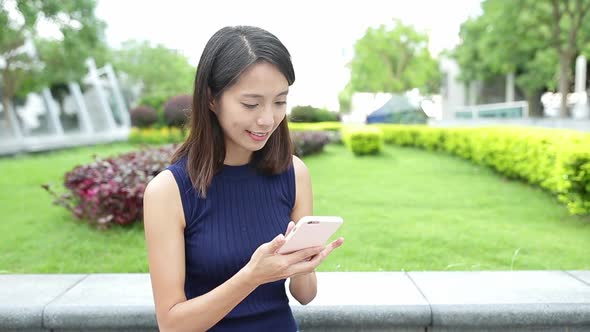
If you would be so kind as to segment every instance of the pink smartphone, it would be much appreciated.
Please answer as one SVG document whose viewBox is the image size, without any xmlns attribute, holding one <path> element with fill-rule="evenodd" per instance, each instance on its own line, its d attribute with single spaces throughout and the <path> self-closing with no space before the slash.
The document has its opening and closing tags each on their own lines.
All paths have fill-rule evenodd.
<svg viewBox="0 0 590 332">
<path fill-rule="evenodd" d="M 287 236 L 284 244 L 278 251 L 279 254 L 287 254 L 299 250 L 311 247 L 324 245 L 329 239 L 343 223 L 343 218 L 336 216 L 305 216 L 298 221 L 295 226 Z"/>
</svg>

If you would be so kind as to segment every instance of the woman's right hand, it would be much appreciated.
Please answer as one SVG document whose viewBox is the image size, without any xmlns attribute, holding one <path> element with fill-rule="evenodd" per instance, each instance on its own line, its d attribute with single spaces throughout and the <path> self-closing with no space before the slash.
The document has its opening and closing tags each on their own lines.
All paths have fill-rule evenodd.
<svg viewBox="0 0 590 332">
<path fill-rule="evenodd" d="M 319 254 L 327 247 L 319 246 L 299 250 L 289 254 L 278 254 L 277 251 L 285 243 L 285 238 L 281 233 L 271 241 L 266 243 L 258 247 L 245 267 L 244 267 L 253 282 L 256 286 L 275 281 L 288 278 L 293 275 L 313 272 L 323 259 L 306 260 L 309 258 Z"/>
</svg>

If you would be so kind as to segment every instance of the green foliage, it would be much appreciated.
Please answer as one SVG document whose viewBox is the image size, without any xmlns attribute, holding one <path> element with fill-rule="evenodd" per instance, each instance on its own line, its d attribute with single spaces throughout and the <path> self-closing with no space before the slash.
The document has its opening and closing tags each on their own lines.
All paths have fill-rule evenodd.
<svg viewBox="0 0 590 332">
<path fill-rule="evenodd" d="M 339 232 L 348 242 L 336 251 L 320 267 L 322 271 L 481 270 L 587 270 L 590 255 L 588 218 L 570 216 L 550 195 L 524 183 L 506 181 L 488 169 L 449 155 L 393 146 L 385 146 L 383 155 L 372 158 L 354 158 L 344 146 L 327 145 L 324 153 L 307 156 L 304 160 L 312 176 L 314 196 L 314 210 L 319 216 L 337 211 L 347 222 Z M 108 232 L 99 231 L 83 222 L 77 222 L 65 209 L 51 205 L 51 199 L 39 184 L 48 183 L 56 186 L 56 190 L 63 191 L 64 173 L 78 165 L 92 162 L 96 156 L 104 158 L 139 149 L 137 145 L 119 143 L 75 148 L 39 154 L 19 155 L 12 158 L 0 158 L 0 174 L 11 174 L 0 178 L 0 199 L 4 219 L 0 225 L 0 269 L 5 273 L 113 273 L 148 272 L 143 224 L 139 222 L 123 227 L 111 227 Z M 363 250 L 359 250 L 353 243 L 363 243 Z M 522 248 L 515 261 L 514 253 L 517 248 Z"/>
<path fill-rule="evenodd" d="M 389 30 L 384 24 L 376 28 L 369 28 L 363 37 L 357 41 L 354 47 L 355 53 L 351 63 L 351 71 L 350 86 L 353 91 L 368 92 L 402 92 L 417 88 L 424 93 L 436 92 L 439 88 L 441 79 L 438 63 L 430 54 L 428 48 L 428 37 L 425 33 L 419 32 L 409 25 L 405 25 L 399 20 L 394 20 L 395 26 Z"/>
<path fill-rule="evenodd" d="M 139 100 L 137 104 L 140 105 L 144 105 L 149 106 L 156 110 L 157 115 L 158 119 L 157 125 L 161 126 L 165 126 L 164 115 L 164 105 L 169 98 L 173 97 L 165 94 L 155 94 L 145 95 L 141 98 Z"/>
<path fill-rule="evenodd" d="M 590 22 L 587 18 L 590 12 L 590 0 L 571 0 L 553 1 L 521 0 L 517 1 L 487 0 L 482 3 L 483 14 L 462 24 L 460 31 L 461 44 L 457 46 L 453 53 L 461 68 L 461 79 L 467 82 L 475 80 L 485 80 L 512 72 L 516 73 L 516 84 L 527 95 L 527 99 L 538 98 L 539 93 L 547 89 L 555 90 L 559 79 L 562 83 L 559 88 L 564 97 L 571 83 L 573 68 L 573 59 L 590 44 Z"/>
<path fill-rule="evenodd" d="M 3 71 L 2 83 L 4 94 L 3 102 L 7 103 L 14 96 L 23 96 L 44 86 L 72 81 L 80 80 L 86 72 L 85 61 L 90 56 L 94 57 L 99 64 L 104 63 L 106 56 L 106 46 L 102 37 L 106 24 L 94 16 L 95 1 L 72 1 L 66 2 L 58 0 L 31 1 L 17 0 L 15 9 L 9 14 L 9 3 L 0 2 L 0 55 L 6 62 L 7 66 Z M 56 27 L 59 32 L 58 39 L 43 39 L 38 36 L 37 25 L 43 19 L 45 23 Z M 35 56 L 19 50 L 26 42 L 28 37 L 35 45 L 38 52 Z"/>
<path fill-rule="evenodd" d="M 135 144 L 156 144 L 177 143 L 181 143 L 185 140 L 188 135 L 188 131 L 184 133 L 181 129 L 173 127 L 151 128 L 145 128 L 141 129 L 139 128 L 133 127 L 130 133 L 129 142 Z"/>
<path fill-rule="evenodd" d="M 158 98 L 190 93 L 194 79 L 195 69 L 189 62 L 186 56 L 182 55 L 178 51 L 166 48 L 162 45 L 158 45 L 152 46 L 148 41 L 140 41 L 130 40 L 123 43 L 121 49 L 112 51 L 112 60 L 115 68 L 126 73 L 134 80 L 142 83 L 143 88 L 142 93 L 142 97 L 150 97 Z M 156 105 L 150 105 L 158 110 L 161 109 Z"/>
<path fill-rule="evenodd" d="M 312 122 L 321 122 L 338 121 L 338 114 L 337 114 L 326 109 L 316 108 L 308 105 L 306 106 L 294 106 L 291 111 L 289 115 L 289 121 L 294 122 L 303 122 L 307 123 Z"/>
<path fill-rule="evenodd" d="M 510 178 L 520 179 L 548 190 L 556 195 L 560 202 L 564 203 L 572 214 L 583 215 L 590 214 L 590 134 L 566 130 L 534 128 L 500 127 L 443 129 L 424 126 L 376 125 L 383 132 L 385 143 L 405 146 L 414 146 L 439 151 L 446 151 L 479 164 L 491 167 L 500 173 Z"/>
<path fill-rule="evenodd" d="M 342 136 L 343 141 L 348 148 L 357 156 L 380 154 L 383 149 L 383 134 L 378 128 L 366 126 L 348 126 L 343 129 Z"/>
<path fill-rule="evenodd" d="M 342 91 L 338 94 L 339 108 L 339 112 L 342 113 L 349 113 L 351 110 L 351 101 L 353 92 L 352 87 L 349 82 Z"/>
<path fill-rule="evenodd" d="M 311 123 L 289 122 L 288 126 L 290 131 L 331 131 L 336 132 L 342 130 L 342 123 L 338 122 L 319 122 Z"/>
<path fill-rule="evenodd" d="M 161 94 L 153 94 L 151 95 L 146 95 L 141 98 L 138 103 L 140 105 L 146 105 L 151 107 L 158 111 L 162 112 L 163 111 L 163 107 L 165 103 L 171 96 L 169 96 Z"/>
<path fill-rule="evenodd" d="M 527 93 L 533 93 L 554 83 L 558 60 L 553 49 L 547 47 L 547 40 L 551 37 L 544 33 L 538 35 L 537 29 L 529 29 L 534 23 L 529 21 L 533 19 L 530 15 L 530 9 L 524 10 L 522 1 L 511 1 L 487 0 L 482 4 L 483 14 L 476 18 L 472 18 L 463 23 L 460 30 L 460 36 L 462 43 L 457 46 L 453 53 L 461 68 L 461 79 L 466 82 L 477 80 L 486 80 L 491 79 L 498 75 L 504 75 L 512 72 L 516 72 L 516 84 Z"/>
</svg>

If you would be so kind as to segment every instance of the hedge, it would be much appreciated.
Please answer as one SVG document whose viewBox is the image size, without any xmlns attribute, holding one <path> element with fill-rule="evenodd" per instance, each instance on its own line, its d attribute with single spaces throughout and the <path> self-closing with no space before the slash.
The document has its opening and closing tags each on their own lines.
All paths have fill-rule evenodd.
<svg viewBox="0 0 590 332">
<path fill-rule="evenodd" d="M 413 146 L 435 151 L 444 151 L 492 168 L 509 178 L 520 179 L 548 190 L 557 196 L 558 200 L 566 205 L 571 214 L 584 215 L 590 214 L 590 134 L 570 130 L 522 127 L 436 128 L 426 126 L 382 125 L 373 125 L 382 131 L 385 143 L 403 146 Z"/>
</svg>

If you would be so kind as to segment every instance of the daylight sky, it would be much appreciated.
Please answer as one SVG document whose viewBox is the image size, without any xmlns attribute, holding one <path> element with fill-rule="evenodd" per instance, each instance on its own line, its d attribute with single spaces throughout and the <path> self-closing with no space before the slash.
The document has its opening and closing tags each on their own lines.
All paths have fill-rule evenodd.
<svg viewBox="0 0 590 332">
<path fill-rule="evenodd" d="M 195 66 L 207 41 L 218 29 L 228 25 L 257 25 L 275 34 L 290 51 L 295 68 L 296 80 L 290 91 L 288 102 L 292 106 L 306 104 L 337 110 L 338 106 L 337 94 L 348 81 L 349 71 L 344 65 L 351 59 L 354 42 L 363 35 L 367 28 L 390 23 L 394 17 L 429 34 L 431 52 L 436 55 L 444 49 L 457 45 L 459 25 L 469 17 L 480 14 L 480 0 L 464 0 L 442 1 L 435 0 L 343 1 L 300 0 L 296 1 L 192 1 L 168 0 L 164 1 L 146 0 L 98 0 L 96 15 L 108 24 L 106 34 L 108 43 L 115 48 L 127 39 L 147 40 L 178 50 L 188 57 Z"/>
</svg>

